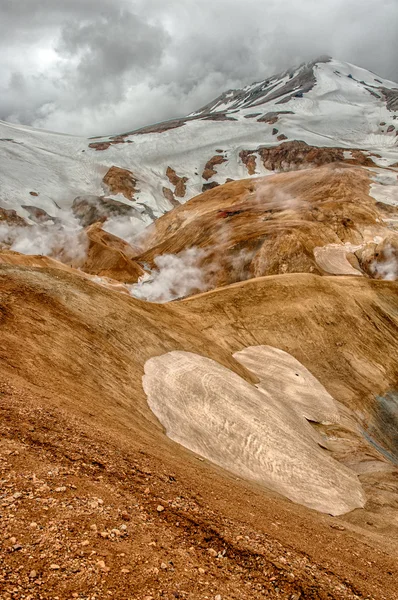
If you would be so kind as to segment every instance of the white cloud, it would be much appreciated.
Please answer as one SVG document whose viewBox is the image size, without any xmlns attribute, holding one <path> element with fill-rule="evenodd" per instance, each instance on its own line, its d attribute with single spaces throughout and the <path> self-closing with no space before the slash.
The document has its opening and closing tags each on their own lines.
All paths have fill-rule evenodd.
<svg viewBox="0 0 398 600">
<path fill-rule="evenodd" d="M 3 58 L 0 70 L 0 118 L 71 133 L 98 134 L 113 133 L 189 113 L 229 88 L 241 86 L 322 54 L 329 54 L 339 59 L 357 63 L 393 80 L 398 80 L 397 52 L 398 3 L 394 0 L 335 0 L 294 2 L 289 0 L 203 0 L 199 3 L 195 0 L 84 0 L 50 0 L 3 0 L 0 9 L 0 50 Z"/>
</svg>

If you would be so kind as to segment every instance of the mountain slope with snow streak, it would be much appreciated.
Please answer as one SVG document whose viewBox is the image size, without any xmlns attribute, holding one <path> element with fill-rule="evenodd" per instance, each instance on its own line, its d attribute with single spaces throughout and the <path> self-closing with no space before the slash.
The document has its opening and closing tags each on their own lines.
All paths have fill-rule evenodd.
<svg viewBox="0 0 398 600">
<path fill-rule="evenodd" d="M 274 148 L 284 141 L 301 140 L 313 146 L 339 147 L 345 150 L 345 159 L 351 159 L 351 149 L 361 149 L 372 154 L 372 159 L 380 168 L 398 163 L 398 84 L 380 78 L 365 69 L 325 57 L 242 89 L 229 91 L 199 111 L 187 117 L 117 135 L 90 139 L 53 133 L 0 121 L 0 206 L 6 210 L 16 210 L 21 217 L 30 220 L 30 212 L 23 206 L 35 206 L 52 217 L 64 219 L 76 197 L 107 197 L 134 208 L 134 223 L 138 230 L 175 206 L 227 180 L 269 174 L 270 169 L 256 155 L 245 161 L 245 152 L 252 152 L 261 147 Z M 123 186 L 113 187 L 103 181 L 112 166 L 127 171 L 135 181 L 134 195 L 123 193 Z"/>
</svg>

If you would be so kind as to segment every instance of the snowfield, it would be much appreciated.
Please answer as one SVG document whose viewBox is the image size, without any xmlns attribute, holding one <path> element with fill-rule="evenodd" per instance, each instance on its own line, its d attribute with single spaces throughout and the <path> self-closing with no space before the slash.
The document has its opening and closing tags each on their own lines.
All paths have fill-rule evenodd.
<svg viewBox="0 0 398 600">
<path fill-rule="evenodd" d="M 222 184 L 228 179 L 248 178 L 249 174 L 239 155 L 242 150 L 254 150 L 261 146 L 278 146 L 281 142 L 279 135 L 288 140 L 302 140 L 311 145 L 363 149 L 381 156 L 372 158 L 378 165 L 385 167 L 398 162 L 398 84 L 379 78 L 370 72 L 350 64 L 325 58 L 239 90 L 229 91 L 207 107 L 179 121 L 179 125 L 169 129 L 167 124 L 151 127 L 151 133 L 132 132 L 113 138 L 109 136 L 93 139 L 58 134 L 0 121 L 0 207 L 14 210 L 27 220 L 30 215 L 22 206 L 33 205 L 56 217 L 68 211 L 76 197 L 85 195 L 106 196 L 134 206 L 146 214 L 145 223 L 171 209 L 173 204 L 164 196 L 163 187 L 175 192 L 166 174 L 167 167 L 174 169 L 179 177 L 187 178 L 185 196 L 175 199 L 181 203 L 202 192 L 204 184 Z M 131 203 L 121 194 L 111 195 L 102 180 L 111 166 L 129 169 L 137 180 L 139 189 Z M 226 161 L 214 168 L 216 172 L 209 180 L 202 177 L 207 161 L 220 154 Z M 288 114 L 279 114 L 275 123 L 258 120 L 265 114 L 282 112 Z M 269 174 L 257 159 L 254 177 Z M 89 145 L 110 143 L 109 147 L 101 150 Z M 389 195 L 389 202 L 395 202 L 397 187 Z"/>
</svg>

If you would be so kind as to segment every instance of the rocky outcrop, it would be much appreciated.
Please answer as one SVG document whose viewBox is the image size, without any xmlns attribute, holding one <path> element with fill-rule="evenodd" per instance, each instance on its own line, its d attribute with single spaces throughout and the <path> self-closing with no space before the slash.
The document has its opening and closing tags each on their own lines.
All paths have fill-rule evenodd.
<svg viewBox="0 0 398 600">
<path fill-rule="evenodd" d="M 93 142 L 89 144 L 89 148 L 93 149 L 97 151 L 102 151 L 106 150 L 111 146 L 111 142 L 109 141 L 105 141 L 107 142 Z"/>
<path fill-rule="evenodd" d="M 190 180 L 186 177 L 182 177 L 178 176 L 175 170 L 168 166 L 166 171 L 166 175 L 169 180 L 171 184 L 175 186 L 174 196 L 183 198 L 186 194 L 186 183 Z"/>
<path fill-rule="evenodd" d="M 11 209 L 5 209 L 0 206 L 0 224 L 5 223 L 10 225 L 19 227 L 28 225 L 26 221 L 22 217 L 18 215 L 16 211 Z"/>
<path fill-rule="evenodd" d="M 397 88 L 393 89 L 389 89 L 384 87 L 379 88 L 383 95 L 386 101 L 386 105 L 388 110 L 392 112 L 397 112 L 398 110 L 398 90 Z"/>
<path fill-rule="evenodd" d="M 227 162 L 227 159 L 222 156 L 218 155 L 214 155 L 206 164 L 204 170 L 201 177 L 207 181 L 217 174 L 217 170 L 214 167 L 223 163 Z"/>
<path fill-rule="evenodd" d="M 135 193 L 139 191 L 136 186 L 137 184 L 137 180 L 131 171 L 116 166 L 112 166 L 105 175 L 103 179 L 104 184 L 109 188 L 110 193 L 115 195 L 122 194 L 127 200 L 134 200 Z"/>
<path fill-rule="evenodd" d="M 265 168 L 269 170 L 284 171 L 293 170 L 307 166 L 317 166 L 337 162 L 346 162 L 350 164 L 365 166 L 376 166 L 370 156 L 366 155 L 360 150 L 354 149 L 350 150 L 352 158 L 345 160 L 343 148 L 319 147 L 311 146 L 302 141 L 289 141 L 281 144 L 275 147 L 267 147 L 259 148 L 258 152 L 262 159 Z"/>
<path fill-rule="evenodd" d="M 36 223 L 41 224 L 49 221 L 56 222 L 60 220 L 50 215 L 43 209 L 30 205 L 22 205 L 22 208 L 29 213 L 29 218 Z"/>
<path fill-rule="evenodd" d="M 203 184 L 202 189 L 202 193 L 206 192 L 207 191 L 215 188 L 219 186 L 220 184 L 216 182 L 211 182 L 209 183 Z"/>
<path fill-rule="evenodd" d="M 79 220 L 83 227 L 87 227 L 96 222 L 105 222 L 108 218 L 119 217 L 139 217 L 140 213 L 133 207 L 121 202 L 109 198 L 91 195 L 75 197 L 72 206 L 72 211 L 75 217 Z"/>
<path fill-rule="evenodd" d="M 125 140 L 126 134 L 121 134 L 123 135 L 113 136 L 107 140 L 103 140 L 99 142 L 92 142 L 89 144 L 89 148 L 99 151 L 107 150 L 111 145 L 114 145 L 128 143 L 132 143 L 132 140 Z"/>
<path fill-rule="evenodd" d="M 256 171 L 256 157 L 254 153 L 254 151 L 246 151 L 244 150 L 240 152 L 239 156 L 241 160 L 246 167 L 249 175 L 254 175 Z"/>
<path fill-rule="evenodd" d="M 180 206 L 180 202 L 177 200 L 176 199 L 173 192 L 170 188 L 164 187 L 162 189 L 163 196 L 173 205 L 171 206 L 175 207 Z"/>
<path fill-rule="evenodd" d="M 269 124 L 274 124 L 279 120 L 279 116 L 282 115 L 290 114 L 294 114 L 293 111 L 273 111 L 265 114 L 256 121 L 261 122 L 265 122 Z"/>
</svg>

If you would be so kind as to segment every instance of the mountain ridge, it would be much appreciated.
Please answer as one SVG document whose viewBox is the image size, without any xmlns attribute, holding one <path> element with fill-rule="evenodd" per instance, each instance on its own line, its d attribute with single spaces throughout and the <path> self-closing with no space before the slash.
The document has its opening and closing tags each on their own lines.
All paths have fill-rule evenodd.
<svg viewBox="0 0 398 600">
<path fill-rule="evenodd" d="M 258 159 L 250 171 L 242 161 L 240 153 L 278 145 L 282 141 L 302 140 L 314 146 L 340 147 L 348 151 L 354 147 L 381 156 L 374 161 L 382 167 L 398 163 L 398 114 L 395 109 L 398 85 L 375 77 L 365 70 L 331 59 L 326 62 L 307 64 L 275 77 L 273 94 L 283 92 L 282 98 L 259 98 L 263 103 L 257 106 L 258 115 L 252 116 L 253 108 L 222 106 L 218 103 L 207 113 L 158 124 L 114 136 L 99 137 L 95 140 L 57 134 L 4 123 L 0 123 L 0 156 L 2 163 L 0 202 L 3 209 L 14 209 L 21 217 L 30 218 L 22 207 L 32 203 L 30 193 L 37 194 L 34 205 L 54 217 L 61 216 L 63 210 L 69 211 L 74 199 L 83 195 L 104 196 L 134 207 L 137 211 L 135 226 L 141 228 L 169 210 L 177 203 L 184 202 L 211 186 L 222 184 L 228 179 L 265 175 L 269 172 Z M 112 166 L 131 172 L 137 183 L 137 190 L 131 202 L 120 193 L 112 193 L 103 179 Z M 316 82 L 307 93 L 298 87 L 298 92 L 288 88 L 299 83 L 302 70 L 316 74 Z M 168 176 L 168 169 L 173 170 L 178 178 L 185 181 L 181 196 Z M 375 97 L 366 90 L 368 86 L 360 83 L 365 77 L 378 91 Z M 252 92 L 260 84 L 254 84 L 241 94 Z M 389 100 L 384 97 L 381 87 L 391 93 Z M 218 164 L 211 171 L 207 170 L 206 163 Z"/>
</svg>

